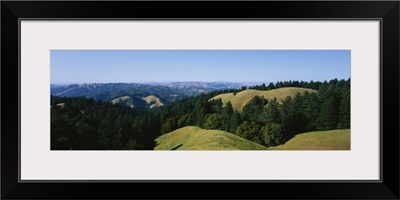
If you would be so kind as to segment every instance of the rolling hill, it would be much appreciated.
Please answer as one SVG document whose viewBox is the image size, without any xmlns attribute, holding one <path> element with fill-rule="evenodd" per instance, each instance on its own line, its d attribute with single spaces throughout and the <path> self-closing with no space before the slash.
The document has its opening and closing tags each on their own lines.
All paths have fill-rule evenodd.
<svg viewBox="0 0 400 200">
<path fill-rule="evenodd" d="M 129 96 L 125 95 L 126 96 L 119 97 L 112 100 L 110 102 L 114 104 L 118 104 L 116 103 L 126 105 L 132 108 L 134 108 L 135 107 L 133 99 Z"/>
<path fill-rule="evenodd" d="M 124 96 L 119 97 L 111 100 L 110 102 L 113 104 L 120 104 L 125 105 L 132 108 L 138 108 L 145 109 L 157 107 L 164 106 L 164 104 L 165 100 L 161 100 L 161 99 L 153 95 L 150 95 L 142 98 L 132 97 L 128 95 L 124 95 Z"/>
<path fill-rule="evenodd" d="M 299 134 L 284 144 L 277 146 L 268 148 L 227 132 L 218 130 L 207 130 L 194 126 L 187 126 L 161 136 L 155 140 L 157 144 L 154 150 L 350 150 L 350 129 L 319 131 L 303 133 Z"/>
<path fill-rule="evenodd" d="M 283 100 L 288 96 L 290 96 L 294 97 L 297 93 L 301 93 L 306 91 L 311 92 L 316 92 L 316 90 L 308 89 L 304 88 L 290 87 L 284 87 L 286 88 L 281 88 L 265 91 L 256 90 L 252 89 L 245 90 L 234 95 L 234 93 L 227 93 L 218 95 L 210 99 L 211 100 L 221 99 L 224 105 L 225 104 L 229 101 L 232 103 L 232 107 L 237 110 L 242 110 L 243 107 L 255 96 L 264 96 L 264 98 L 268 99 L 272 99 L 276 97 L 278 102 L 282 102 L 280 101 Z"/>
<path fill-rule="evenodd" d="M 274 147 L 268 148 L 271 150 L 350 150 L 350 129 L 340 129 L 342 130 L 337 130 L 319 131 L 303 133 L 297 135 L 293 138 L 286 142 L 285 144 Z"/>
<path fill-rule="evenodd" d="M 187 126 L 166 134 L 159 137 L 155 140 L 157 144 L 154 150 L 267 150 L 267 148 L 263 146 L 250 141 L 230 133 L 224 131 L 216 130 L 207 130 L 194 126 Z"/>
<path fill-rule="evenodd" d="M 143 98 L 144 102 L 145 100 L 146 102 L 150 107 L 151 108 L 157 107 L 164 106 L 164 103 L 160 100 L 161 99 L 153 95 L 149 95 L 149 96 Z"/>
</svg>

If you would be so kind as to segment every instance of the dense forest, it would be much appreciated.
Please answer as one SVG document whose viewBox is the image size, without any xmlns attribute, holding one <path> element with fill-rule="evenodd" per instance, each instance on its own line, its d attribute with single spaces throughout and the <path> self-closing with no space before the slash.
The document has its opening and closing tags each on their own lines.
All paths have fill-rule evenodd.
<svg viewBox="0 0 400 200">
<path fill-rule="evenodd" d="M 258 85 L 247 88 L 211 91 L 207 93 L 171 102 L 167 106 L 150 109 L 131 108 L 123 105 L 113 104 L 83 97 L 59 97 L 51 96 L 51 149 L 56 150 L 70 149 L 77 150 L 152 150 L 155 146 L 154 140 L 161 135 L 165 134 L 185 126 L 195 126 L 211 130 L 223 130 L 265 146 L 276 146 L 286 142 L 297 134 L 309 131 L 339 129 L 350 129 L 350 80 L 334 80 L 319 82 L 289 81 Z M 247 103 L 241 111 L 233 109 L 230 102 L 223 104 L 221 100 L 210 100 L 213 96 L 231 92 L 235 94 L 247 89 L 266 90 L 271 90 L 285 87 L 297 87 L 314 89 L 318 92 L 297 93 L 293 98 L 289 96 L 279 103 L 276 99 L 267 99 L 263 97 L 256 96 Z"/>
</svg>

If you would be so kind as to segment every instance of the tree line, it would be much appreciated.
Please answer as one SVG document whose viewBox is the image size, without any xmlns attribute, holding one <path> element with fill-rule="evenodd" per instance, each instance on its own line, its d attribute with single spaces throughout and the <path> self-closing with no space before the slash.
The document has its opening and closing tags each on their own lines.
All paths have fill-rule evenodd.
<svg viewBox="0 0 400 200">
<path fill-rule="evenodd" d="M 119 105 L 113 105 L 107 102 L 101 102 L 81 97 L 69 98 L 51 97 L 51 127 L 52 149 L 154 149 L 154 139 L 161 135 L 185 126 L 198 126 L 205 129 L 226 131 L 255 142 L 267 146 L 273 146 L 282 144 L 299 133 L 310 131 L 350 128 L 350 80 L 339 80 L 335 79 L 330 81 L 318 82 L 289 81 L 258 85 L 249 88 L 249 89 L 268 90 L 284 87 L 303 87 L 317 90 L 319 92 L 311 92 L 299 93 L 280 102 L 275 99 L 266 99 L 262 97 L 256 96 L 244 106 L 241 111 L 234 110 L 230 102 L 223 104 L 221 100 L 209 100 L 216 95 L 231 92 L 235 94 L 248 88 L 213 91 L 209 93 L 172 102 L 166 106 L 147 110 L 142 110 Z M 64 107 L 57 106 L 58 103 L 65 103 Z"/>
<path fill-rule="evenodd" d="M 284 87 L 296 87 L 307 88 L 317 90 L 320 88 L 321 84 L 327 84 L 327 81 L 323 82 L 319 82 L 319 81 L 316 82 L 312 81 L 308 82 L 304 81 L 291 80 L 289 81 L 278 81 L 274 84 L 272 81 L 267 87 L 265 83 L 258 85 L 250 86 L 249 89 L 263 90 L 267 90 L 276 89 Z"/>
</svg>

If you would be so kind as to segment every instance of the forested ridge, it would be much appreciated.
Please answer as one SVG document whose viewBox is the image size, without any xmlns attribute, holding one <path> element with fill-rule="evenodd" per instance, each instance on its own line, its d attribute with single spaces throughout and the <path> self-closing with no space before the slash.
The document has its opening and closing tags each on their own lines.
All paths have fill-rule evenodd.
<svg viewBox="0 0 400 200">
<path fill-rule="evenodd" d="M 350 80 L 334 80 L 319 82 L 289 81 L 258 85 L 247 88 L 212 91 L 208 93 L 171 102 L 167 106 L 150 109 L 132 108 L 117 104 L 113 104 L 83 97 L 59 97 L 51 96 L 51 149 L 91 150 L 113 149 L 130 150 L 134 149 L 143 150 L 152 150 L 155 146 L 154 140 L 160 136 L 185 126 L 196 126 L 210 130 L 221 130 L 235 134 L 243 138 L 268 147 L 283 144 L 297 134 L 309 131 L 315 131 L 350 128 Z M 271 90 L 284 87 L 297 87 L 314 89 L 318 92 L 309 92 L 299 93 L 280 102 L 275 99 L 266 99 L 262 97 L 256 96 L 247 103 L 241 111 L 234 110 L 229 102 L 224 105 L 221 100 L 209 100 L 215 96 L 230 92 L 236 94 L 246 89 Z M 63 106 L 56 105 L 63 102 Z"/>
</svg>

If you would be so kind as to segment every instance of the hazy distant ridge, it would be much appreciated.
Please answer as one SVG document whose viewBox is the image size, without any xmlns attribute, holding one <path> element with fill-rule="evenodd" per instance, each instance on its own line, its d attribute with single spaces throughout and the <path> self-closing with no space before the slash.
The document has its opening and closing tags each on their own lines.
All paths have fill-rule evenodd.
<svg viewBox="0 0 400 200">
<path fill-rule="evenodd" d="M 74 97 L 81 96 L 101 101 L 112 101 L 121 97 L 129 97 L 129 106 L 132 107 L 132 105 L 137 106 L 136 104 L 147 105 L 143 100 L 143 98 L 153 95 L 160 99 L 165 103 L 192 96 L 194 96 L 216 90 L 240 88 L 244 85 L 240 83 L 218 82 L 171 82 L 169 83 L 150 83 L 146 84 L 134 83 L 95 83 L 79 84 L 63 85 L 65 86 L 51 84 L 51 95 L 63 97 Z"/>
</svg>

